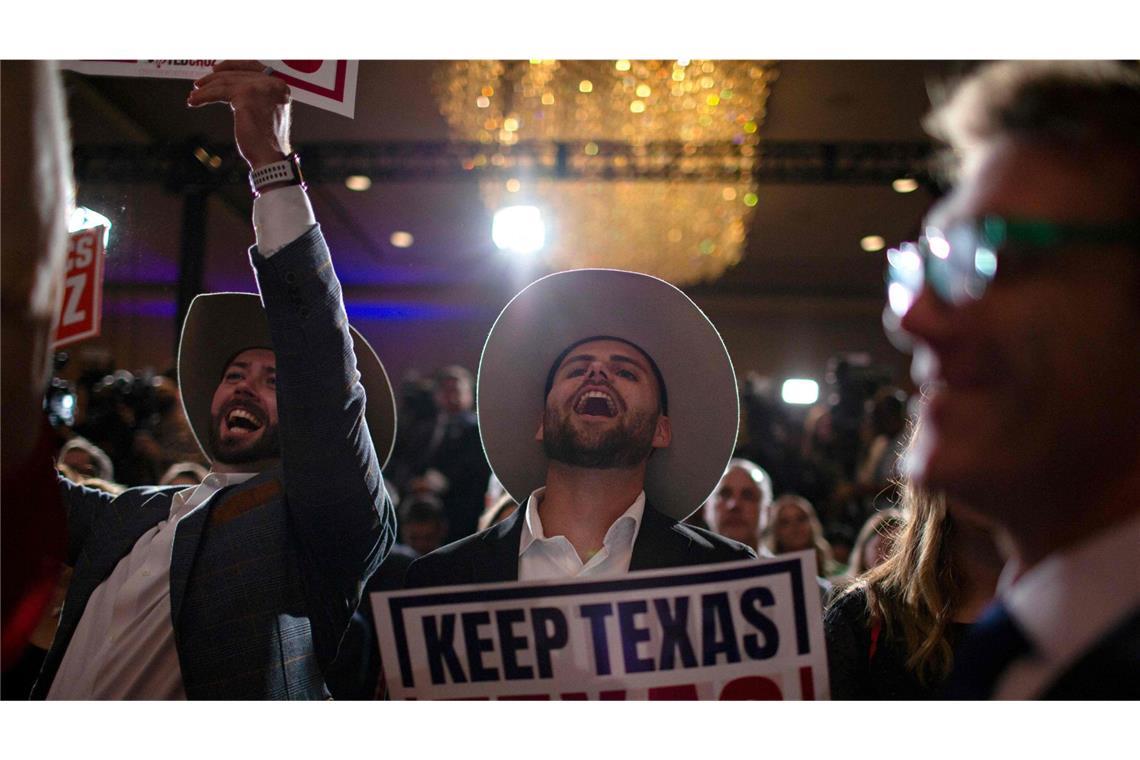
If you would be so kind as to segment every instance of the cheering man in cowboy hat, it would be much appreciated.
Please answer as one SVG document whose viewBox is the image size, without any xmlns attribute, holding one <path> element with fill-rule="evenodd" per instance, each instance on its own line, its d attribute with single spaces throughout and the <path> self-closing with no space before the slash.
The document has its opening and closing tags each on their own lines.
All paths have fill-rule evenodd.
<svg viewBox="0 0 1140 760">
<path fill-rule="evenodd" d="M 655 277 L 615 270 L 580 270 L 552 274 L 528 286 L 507 305 L 489 334 L 480 363 L 477 384 L 479 423 L 485 451 L 497 478 L 524 507 L 502 523 L 422 557 L 408 569 L 407 586 L 431 586 L 483 582 L 615 576 L 633 570 L 664 568 L 755 557 L 746 546 L 678 522 L 700 506 L 720 477 L 734 447 L 739 410 L 731 361 L 714 326 L 681 291 Z"/>
<path fill-rule="evenodd" d="M 184 324 L 178 360 L 184 407 L 197 440 L 212 463 L 211 473 L 197 488 L 136 488 L 115 499 L 61 480 L 69 514 L 70 562 L 75 568 L 58 631 L 32 696 L 68 699 L 235 699 L 328 697 L 323 673 L 334 658 L 363 586 L 393 542 L 394 520 L 380 472 L 394 437 L 394 399 L 382 366 L 363 337 L 348 326 L 338 281 L 293 163 L 280 161 L 288 153 L 289 91 L 258 64 L 230 62 L 196 83 L 189 105 L 224 102 L 233 108 L 238 147 L 254 171 L 256 245 L 250 255 L 262 295 L 231 293 L 201 295 L 192 302 Z"/>
</svg>

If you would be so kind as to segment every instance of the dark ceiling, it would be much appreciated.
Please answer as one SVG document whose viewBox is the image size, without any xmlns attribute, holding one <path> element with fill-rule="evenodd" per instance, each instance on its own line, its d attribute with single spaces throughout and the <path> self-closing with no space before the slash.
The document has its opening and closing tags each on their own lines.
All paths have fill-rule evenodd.
<svg viewBox="0 0 1140 760">
<path fill-rule="evenodd" d="M 341 177 L 325 176 L 309 184 L 316 214 L 325 231 L 349 300 L 359 315 L 410 321 L 452 317 L 472 323 L 462 355 L 470 364 L 488 324 L 519 286 L 544 273 L 541 263 L 520 269 L 490 243 L 490 215 L 479 200 L 477 183 L 442 175 L 377 181 L 365 193 L 346 190 Z M 933 196 L 929 186 L 905 195 L 892 190 L 888 179 L 842 174 L 762 180 L 742 262 L 715 282 L 687 288 L 701 304 L 717 298 L 737 302 L 848 304 L 829 311 L 837 317 L 876 314 L 882 299 L 882 255 L 861 250 L 860 238 L 875 233 L 891 243 L 911 236 Z M 833 145 L 926 144 L 919 120 L 929 106 L 928 85 L 963 71 L 968 65 L 943 61 L 780 61 L 760 134 L 770 142 Z M 79 161 L 79 201 L 109 216 L 115 225 L 106 274 L 110 313 L 173 316 L 183 260 L 184 177 L 115 182 Z M 230 113 L 220 105 L 192 111 L 184 105 L 189 81 L 84 76 L 65 73 L 77 156 L 115 146 L 173 146 L 188 154 L 197 143 L 219 150 L 230 144 Z M 431 92 L 432 61 L 361 61 L 353 120 L 298 103 L 294 109 L 293 144 L 303 157 L 330 143 L 445 141 L 450 136 Z M 251 290 L 255 286 L 243 251 L 252 241 L 249 192 L 236 169 L 231 184 L 211 194 L 205 208 L 205 251 L 201 288 Z M 394 230 L 409 230 L 416 239 L 411 249 L 396 249 L 387 241 Z"/>
</svg>

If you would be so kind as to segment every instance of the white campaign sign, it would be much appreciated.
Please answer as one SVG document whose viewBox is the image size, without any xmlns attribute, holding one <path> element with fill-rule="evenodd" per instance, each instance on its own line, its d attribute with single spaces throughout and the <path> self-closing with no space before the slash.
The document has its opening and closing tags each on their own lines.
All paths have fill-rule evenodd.
<svg viewBox="0 0 1140 760">
<path fill-rule="evenodd" d="M 273 69 L 274 75 L 290 85 L 294 100 L 352 118 L 354 114 L 358 61 L 273 60 L 260 62 Z M 168 60 L 64 61 L 59 65 L 63 68 L 90 75 L 191 79 L 197 79 L 210 72 L 217 60 L 199 59 Z"/>
<path fill-rule="evenodd" d="M 389 693 L 395 699 L 619 699 L 827 699 L 829 690 L 820 598 L 815 578 L 814 553 L 809 551 L 772 558 L 629 574 L 621 578 L 553 583 L 506 583 L 471 585 L 373 594 L 373 605 Z"/>
</svg>

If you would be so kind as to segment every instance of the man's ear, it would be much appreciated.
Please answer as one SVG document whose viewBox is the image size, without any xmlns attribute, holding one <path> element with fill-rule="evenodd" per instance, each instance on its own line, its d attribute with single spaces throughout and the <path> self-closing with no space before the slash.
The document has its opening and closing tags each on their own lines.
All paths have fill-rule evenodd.
<svg viewBox="0 0 1140 760">
<path fill-rule="evenodd" d="M 672 436 L 671 421 L 667 415 L 662 414 L 658 416 L 652 443 L 653 448 L 665 448 L 670 445 Z"/>
<path fill-rule="evenodd" d="M 542 422 L 540 422 L 537 430 L 535 434 L 534 440 L 540 442 L 544 440 L 543 435 L 543 430 L 544 426 Z"/>
</svg>

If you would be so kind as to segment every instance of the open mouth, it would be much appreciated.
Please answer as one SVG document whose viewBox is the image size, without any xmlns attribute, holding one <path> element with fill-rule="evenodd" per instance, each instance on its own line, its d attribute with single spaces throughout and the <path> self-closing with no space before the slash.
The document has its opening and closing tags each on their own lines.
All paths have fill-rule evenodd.
<svg viewBox="0 0 1140 760">
<path fill-rule="evenodd" d="M 581 395 L 574 407 L 574 411 L 579 414 L 588 416 L 615 417 L 618 411 L 617 403 L 608 393 L 598 390 L 590 390 Z"/>
<path fill-rule="evenodd" d="M 234 407 L 225 415 L 224 424 L 228 432 L 237 432 L 241 433 L 250 432 L 255 432 L 263 427 L 263 423 L 260 417 L 252 411 L 242 407 Z"/>
</svg>

